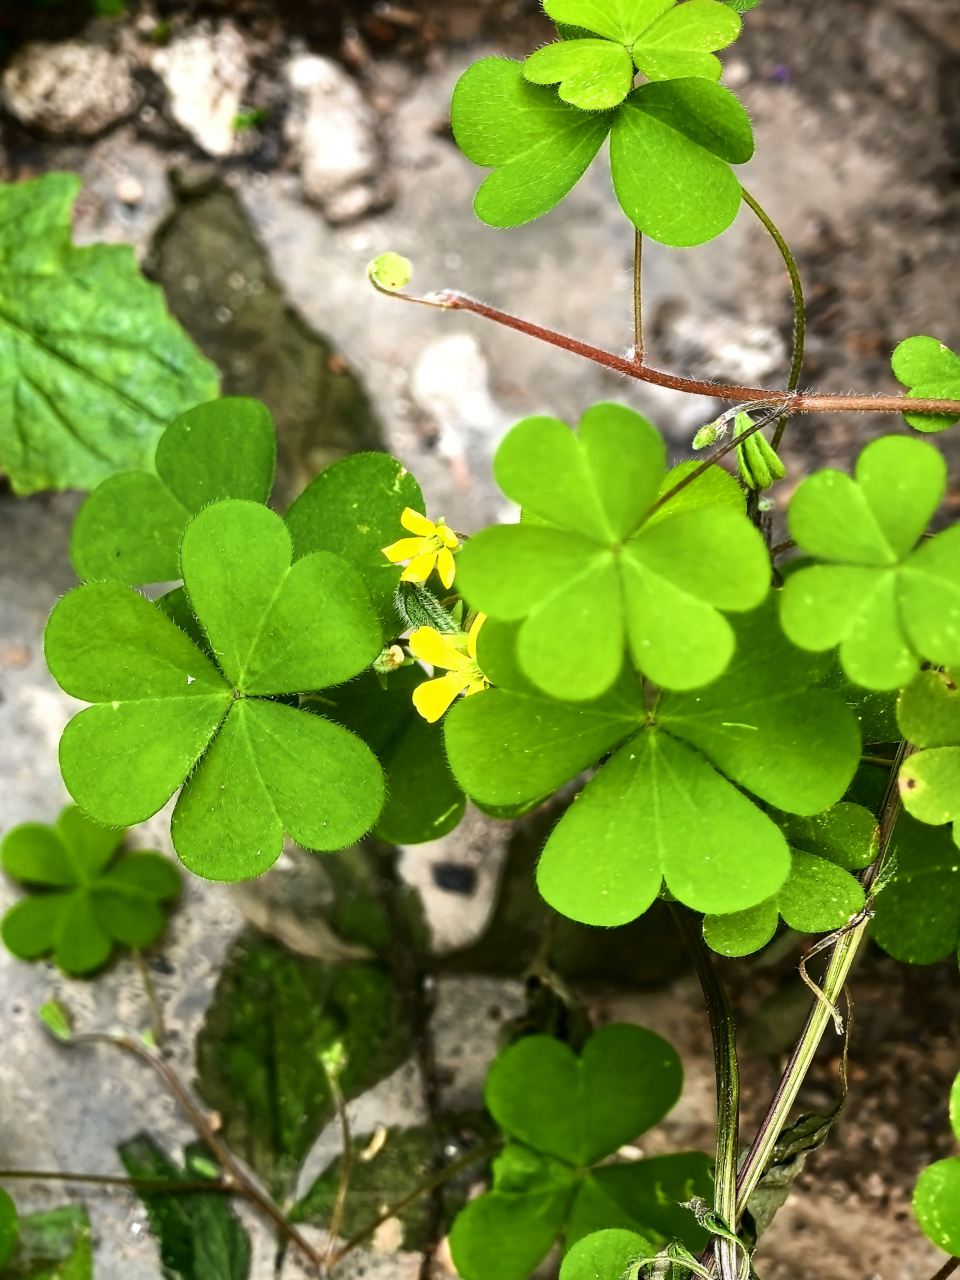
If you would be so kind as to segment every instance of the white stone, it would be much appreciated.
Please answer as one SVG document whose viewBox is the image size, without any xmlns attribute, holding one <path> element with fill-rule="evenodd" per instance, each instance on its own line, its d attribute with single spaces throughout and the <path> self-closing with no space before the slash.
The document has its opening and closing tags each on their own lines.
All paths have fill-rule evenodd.
<svg viewBox="0 0 960 1280">
<path fill-rule="evenodd" d="M 375 114 L 353 79 L 336 62 L 324 57 L 306 54 L 293 57 L 284 70 L 293 95 L 284 133 L 299 164 L 305 197 L 322 206 L 332 222 L 348 221 L 363 215 L 380 197 L 372 180 L 376 178 L 380 157 L 375 128 Z"/>
<path fill-rule="evenodd" d="M 212 156 L 226 156 L 234 150 L 237 137 L 233 122 L 241 107 L 250 72 L 246 43 L 237 28 L 231 22 L 223 22 L 217 29 L 202 23 L 184 33 L 154 55 L 153 67 L 163 82 L 169 96 L 170 111 L 176 122 L 188 132 L 202 149 Z"/>
<path fill-rule="evenodd" d="M 3 97 L 7 107 L 22 123 L 56 133 L 94 135 L 135 110 L 141 100 L 141 90 L 132 78 L 130 60 L 103 47 L 78 41 L 68 41 L 55 44 L 33 43 L 26 45 L 16 54 L 3 74 Z"/>
</svg>

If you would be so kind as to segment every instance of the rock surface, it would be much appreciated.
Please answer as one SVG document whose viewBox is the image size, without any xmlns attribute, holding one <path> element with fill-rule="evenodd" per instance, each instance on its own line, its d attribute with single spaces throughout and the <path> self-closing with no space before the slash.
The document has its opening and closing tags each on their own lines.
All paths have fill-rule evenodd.
<svg viewBox="0 0 960 1280">
<path fill-rule="evenodd" d="M 211 156 L 221 157 L 229 155 L 236 147 L 235 119 L 239 113 L 250 73 L 246 42 L 232 22 L 226 21 L 214 28 L 207 24 L 200 24 L 178 36 L 154 55 L 153 66 L 167 90 L 170 112 L 176 122 L 189 133 L 199 147 Z"/>
<path fill-rule="evenodd" d="M 284 130 L 299 166 L 306 198 L 320 205 L 331 222 L 348 222 L 360 218 L 384 198 L 385 186 L 378 176 L 381 165 L 373 111 L 354 80 L 332 59 L 304 53 L 292 59 L 284 71 L 293 96 Z"/>
<path fill-rule="evenodd" d="M 50 133 L 89 136 L 97 134 L 134 111 L 141 101 L 141 90 L 132 77 L 129 57 L 97 45 L 74 40 L 53 44 L 33 43 L 25 46 L 13 57 L 3 74 L 3 97 L 5 105 L 21 123 Z"/>
</svg>

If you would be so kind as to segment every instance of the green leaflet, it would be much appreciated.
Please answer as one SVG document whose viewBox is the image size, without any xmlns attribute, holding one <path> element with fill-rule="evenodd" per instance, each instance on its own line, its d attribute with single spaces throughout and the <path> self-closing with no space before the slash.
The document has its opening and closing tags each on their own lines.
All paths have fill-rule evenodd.
<svg viewBox="0 0 960 1280">
<path fill-rule="evenodd" d="M 567 1253 L 561 1266 L 560 1280 L 621 1280 L 631 1260 L 638 1257 L 652 1256 L 655 1251 L 649 1241 L 634 1232 L 615 1228 L 598 1231 L 579 1240 Z"/>
<path fill-rule="evenodd" d="M 174 866 L 161 854 L 151 852 L 119 853 L 126 831 L 104 828 L 86 818 L 74 805 L 62 810 L 54 826 L 37 823 L 20 824 L 7 832 L 0 844 L 0 863 L 8 875 L 40 892 L 21 900 L 6 912 L 0 925 L 0 936 L 10 952 L 22 959 L 32 960 L 52 952 L 59 967 L 69 975 L 85 975 L 103 966 L 117 944 L 140 948 L 153 944 L 167 923 L 164 906 L 180 894 L 180 877 Z"/>
<path fill-rule="evenodd" d="M 72 718 L 61 739 L 60 764 L 70 793 L 95 820 L 119 826 L 139 822 L 158 810 L 183 785 L 170 828 L 178 854 L 190 869 L 209 878 L 235 880 L 263 873 L 280 854 L 284 830 L 304 847 L 329 851 L 350 844 L 375 823 L 383 802 L 382 772 L 368 748 L 356 736 L 320 717 L 272 699 L 336 685 L 366 667 L 382 646 L 380 627 L 361 578 L 349 564 L 324 551 L 303 557 L 291 567 L 292 540 L 281 518 L 257 503 L 231 499 L 206 506 L 187 528 L 182 541 L 181 565 L 187 596 L 220 669 L 157 607 L 118 583 L 93 583 L 70 592 L 54 609 L 44 637 L 48 667 L 65 690 L 94 705 Z"/>
<path fill-rule="evenodd" d="M 364 578 L 388 640 L 402 629 L 393 602 L 402 570 L 385 559 L 381 549 L 403 535 L 399 518 L 406 507 L 425 514 L 424 499 L 415 478 L 388 454 L 360 453 L 343 459 L 322 471 L 291 506 L 284 517 L 292 535 L 295 559 L 316 551 L 332 552 L 350 562 Z"/>
<path fill-rule="evenodd" d="M 897 718 L 902 734 L 917 747 L 924 748 L 908 758 L 901 767 L 898 781 L 902 802 L 907 811 L 922 822 L 938 825 L 960 819 L 960 698 L 955 680 L 956 671 L 931 671 L 920 672 L 900 694 L 897 707 Z M 958 829 L 955 825 L 953 840 L 957 841 Z"/>
<path fill-rule="evenodd" d="M 90 1223 L 85 1209 L 78 1205 L 68 1205 L 50 1211 L 22 1216 L 19 1225 L 19 1234 L 13 1254 L 3 1274 L 5 1280 L 93 1280 L 93 1268 Z"/>
<path fill-rule="evenodd" d="M 903 340 L 893 352 L 892 365 L 894 374 L 901 383 L 908 387 L 908 398 L 960 399 L 960 357 L 933 337 L 918 336 Z M 952 426 L 957 420 L 956 416 L 905 412 L 904 417 L 911 426 L 922 432 L 936 432 Z"/>
<path fill-rule="evenodd" d="M 491 226 L 518 226 L 550 210 L 570 191 L 597 154 L 606 134 L 611 131 L 611 163 L 615 190 L 625 213 L 642 232 L 677 247 L 702 243 L 721 233 L 734 220 L 741 200 L 740 186 L 729 166 L 746 162 L 753 153 L 753 140 L 749 120 L 734 96 L 717 84 L 691 76 L 648 83 L 631 92 L 612 110 L 596 114 L 565 103 L 549 88 L 528 83 L 520 66 L 497 57 L 475 62 L 461 78 L 454 92 L 451 119 L 458 146 L 476 164 L 494 169 L 482 185 L 474 202 L 477 215 Z M 624 68 L 630 71 L 625 50 L 603 51 L 598 73 L 593 62 L 603 41 L 564 41 L 533 57 L 558 63 L 574 72 L 574 96 L 604 100 L 625 89 Z M 676 13 L 707 3 L 712 0 L 689 0 Z M 581 43 L 589 45 L 586 63 L 575 48 Z M 725 21 L 736 19 L 716 4 Z M 671 54 L 665 47 L 654 56 L 663 59 Z"/>
<path fill-rule="evenodd" d="M 189 1145 L 184 1152 L 186 1166 L 182 1170 L 173 1164 L 149 1135 L 140 1134 L 117 1147 L 121 1162 L 130 1178 L 171 1183 L 171 1192 L 141 1191 L 137 1193 L 146 1208 L 151 1227 L 157 1239 L 164 1274 L 179 1280 L 247 1280 L 250 1273 L 251 1251 L 249 1237 L 226 1196 L 216 1192 L 176 1192 L 177 1182 L 195 1181 L 209 1175 L 210 1158 L 201 1144 Z"/>
<path fill-rule="evenodd" d="M 200 355 L 166 309 L 161 289 L 142 278 L 130 246 L 100 244 L 77 249 L 70 241 L 70 210 L 81 184 L 75 174 L 55 173 L 26 182 L 0 186 L 0 458 L 15 492 L 24 494 L 47 488 L 93 488 L 113 473 L 130 468 L 151 469 L 157 440 L 167 422 L 191 406 L 217 396 L 219 379 L 215 368 Z"/>
<path fill-rule="evenodd" d="M 923 1171 L 914 1192 L 913 1206 L 922 1230 L 938 1246 L 954 1256 L 960 1256 L 960 1158 L 952 1157 L 935 1163 Z M 953 1084 L 950 1100 L 950 1118 L 954 1133 L 960 1140 L 960 1076 Z"/>
<path fill-rule="evenodd" d="M 13 1253 L 19 1233 L 19 1225 L 17 1212 L 14 1203 L 5 1191 L 0 1190 L 0 1272 L 5 1267 Z"/>
<path fill-rule="evenodd" d="M 266 939 L 247 935 L 236 944 L 220 976 L 196 1046 L 197 1090 L 206 1104 L 221 1113 L 225 1141 L 260 1175 L 278 1199 L 290 1193 L 300 1164 L 335 1109 L 320 1055 L 338 1042 L 345 1048 L 346 1064 L 338 1079 L 348 1101 L 391 1073 L 410 1055 L 410 1039 L 403 1006 L 387 972 L 375 964 L 334 964 L 297 957 Z"/>
<path fill-rule="evenodd" d="M 416 665 L 390 672 L 384 689 L 374 673 L 366 673 L 353 682 L 329 691 L 314 702 L 308 699 L 306 705 L 330 716 L 365 741 L 378 758 L 386 776 L 387 798 L 374 833 L 377 838 L 396 845 L 419 843 L 440 838 L 457 826 L 465 810 L 465 796 L 453 777 L 444 751 L 442 724 L 430 724 L 415 711 L 411 699 L 413 690 L 429 677 Z"/>
<path fill-rule="evenodd" d="M 869 866 L 876 856 L 879 842 L 877 819 L 869 810 L 858 804 L 841 801 L 819 814 L 803 817 L 785 814 L 777 821 L 792 847 L 817 855 L 847 870 L 859 870 Z"/>
<path fill-rule="evenodd" d="M 929 827 L 901 811 L 890 843 L 891 877 L 876 899 L 871 931 L 880 946 L 898 960 L 918 964 L 931 964 L 956 951 L 960 938 L 960 853 L 947 827 Z"/>
<path fill-rule="evenodd" d="M 803 933 L 827 933 L 844 927 L 863 909 L 865 898 L 863 889 L 858 880 L 847 871 L 824 858 L 812 854 L 793 850 L 790 874 L 779 892 L 760 904 L 743 912 L 705 917 L 703 926 L 704 938 L 714 951 L 727 956 L 739 956 L 751 954 L 767 944 L 775 934 L 780 915 L 789 927 Z"/>
<path fill-rule="evenodd" d="M 746 519 L 729 505 L 687 506 L 646 526 L 643 518 L 657 497 L 665 477 L 663 439 L 645 419 L 621 405 L 599 404 L 583 415 L 578 436 L 555 418 L 527 418 L 512 429 L 500 445 L 493 465 L 500 488 L 539 522 L 489 528 L 471 538 L 458 556 L 458 584 L 473 606 L 497 620 L 523 620 L 518 639 L 518 658 L 526 676 L 552 697 L 583 701 L 601 696 L 616 681 L 628 645 L 635 664 L 656 683 L 675 689 L 693 688 L 715 679 L 726 667 L 734 648 L 733 630 L 719 610 L 752 610 L 767 594 L 770 566 L 761 538 Z"/>
<path fill-rule="evenodd" d="M 71 558 L 80 579 L 117 581 L 131 585 L 174 580 L 180 577 L 179 551 L 182 535 L 192 516 L 209 503 L 228 497 L 266 503 L 272 489 L 276 455 L 276 438 L 270 413 L 261 402 L 243 397 L 229 397 L 193 408 L 171 423 L 160 438 L 156 452 L 156 474 L 143 471 L 127 471 L 107 479 L 91 493 L 77 515 L 71 535 Z"/>
<path fill-rule="evenodd" d="M 892 689 L 908 683 L 923 659 L 939 664 L 960 663 L 960 532 L 955 526 L 914 548 L 942 497 L 946 482 L 946 464 L 937 449 L 909 437 L 889 436 L 870 443 L 857 460 L 854 479 L 830 469 L 816 473 L 797 487 L 788 512 L 789 529 L 797 544 L 827 563 L 802 568 L 789 575 L 781 594 L 781 622 L 791 641 L 809 650 L 824 650 L 839 644 L 840 661 L 849 679 L 870 689 Z"/>
<path fill-rule="evenodd" d="M 607 40 L 563 40 L 540 49 L 530 56 L 523 65 L 523 76 L 528 82 L 539 85 L 558 85 L 560 100 L 585 110 L 602 110 L 618 106 L 633 88 L 634 66 L 629 51 L 621 45 Z"/>
<path fill-rule="evenodd" d="M 677 1200 L 712 1191 L 709 1157 L 696 1152 L 592 1169 L 589 1167 L 660 1120 L 675 1104 L 683 1082 L 679 1059 L 667 1041 L 644 1028 L 614 1023 L 591 1035 L 578 1058 L 568 1045 L 544 1035 L 527 1036 L 501 1052 L 488 1073 L 484 1096 L 489 1110 L 510 1140 L 494 1164 L 493 1189 L 469 1203 L 459 1214 L 450 1233 L 451 1252 L 459 1274 L 466 1280 L 522 1280 L 537 1266 L 561 1233 L 568 1247 L 606 1220 L 653 1238 L 679 1234 L 690 1247 L 702 1248 L 708 1236 Z"/>
<path fill-rule="evenodd" d="M 795 814 L 819 814 L 842 797 L 858 765 L 860 746 L 855 716 L 837 695 L 815 687 L 825 663 L 788 645 L 777 625 L 775 606 L 771 603 L 737 620 L 738 654 L 728 674 L 701 691 L 662 694 L 651 724 L 635 683 L 628 678 L 602 698 L 590 703 L 562 703 L 541 695 L 503 655 L 510 628 L 484 625 L 477 659 L 497 686 L 468 698 L 449 712 L 444 727 L 451 768 L 467 794 L 491 805 L 517 804 L 546 796 L 619 745 L 552 832 L 540 863 L 537 882 L 546 900 L 564 915 L 587 924 L 619 925 L 638 917 L 658 894 L 664 877 L 672 893 L 690 906 L 714 914 L 741 911 L 760 903 L 782 888 L 790 866 L 786 842 L 775 824 L 737 786 Z"/>
</svg>

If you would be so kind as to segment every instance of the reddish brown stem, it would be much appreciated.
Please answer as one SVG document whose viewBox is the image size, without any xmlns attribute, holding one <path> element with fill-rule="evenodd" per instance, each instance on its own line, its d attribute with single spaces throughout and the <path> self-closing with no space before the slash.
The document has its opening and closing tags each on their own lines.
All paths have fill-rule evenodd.
<svg viewBox="0 0 960 1280">
<path fill-rule="evenodd" d="M 735 402 L 775 402 L 789 413 L 856 411 L 891 413 L 904 412 L 960 415 L 960 401 L 940 399 L 911 399 L 903 396 L 818 394 L 808 394 L 710 382 L 681 377 L 654 369 L 625 356 L 619 356 L 495 308 L 455 291 L 447 290 L 420 298 L 398 293 L 394 296 L 447 309 L 466 310 L 575 354 L 630 377 L 683 392 L 717 398 Z"/>
</svg>

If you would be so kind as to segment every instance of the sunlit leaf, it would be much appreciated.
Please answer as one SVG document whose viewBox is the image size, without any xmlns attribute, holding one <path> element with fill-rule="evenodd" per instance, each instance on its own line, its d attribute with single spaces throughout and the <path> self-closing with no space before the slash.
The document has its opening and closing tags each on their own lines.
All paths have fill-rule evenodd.
<svg viewBox="0 0 960 1280">
<path fill-rule="evenodd" d="M 933 337 L 917 336 L 904 339 L 893 352 L 892 365 L 894 374 L 901 383 L 908 387 L 908 398 L 960 399 L 960 358 L 951 350 Z M 905 413 L 904 417 L 911 426 L 922 432 L 937 432 L 953 425 L 957 420 L 956 415 Z"/>
</svg>

